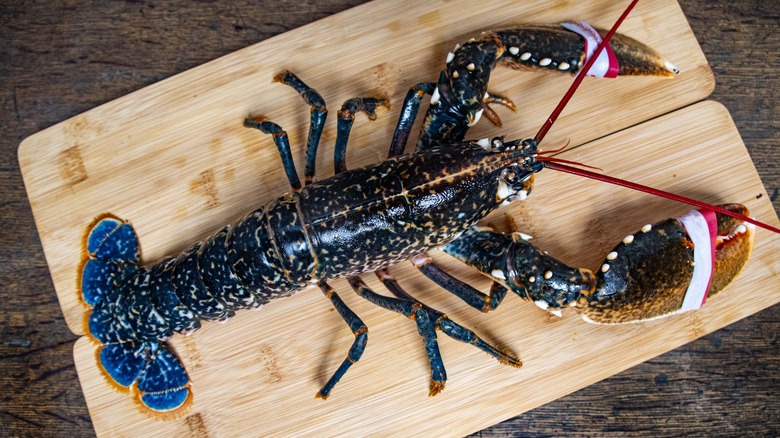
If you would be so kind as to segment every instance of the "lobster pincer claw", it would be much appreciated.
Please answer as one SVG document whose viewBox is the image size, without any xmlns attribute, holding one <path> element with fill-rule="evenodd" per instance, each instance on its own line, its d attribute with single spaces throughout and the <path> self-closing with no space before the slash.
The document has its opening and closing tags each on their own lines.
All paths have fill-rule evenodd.
<svg viewBox="0 0 780 438">
<path fill-rule="evenodd" d="M 638 233 L 628 236 L 608 254 L 597 275 L 598 285 L 596 293 L 581 298 L 577 305 L 583 319 L 589 322 L 607 324 L 645 321 L 701 308 L 706 299 L 715 295 L 735 279 L 745 266 L 753 248 L 754 226 L 721 214 L 708 211 L 694 211 L 682 217 L 644 226 Z M 748 208 L 739 204 L 729 204 L 721 207 L 748 216 Z M 696 221 L 704 223 L 702 231 L 697 231 Z"/>
<path fill-rule="evenodd" d="M 560 316 L 560 309 L 577 304 L 581 297 L 594 293 L 596 286 L 596 280 L 592 272 L 586 269 L 573 268 L 544 253 L 528 242 L 529 236 L 516 232 L 509 236 L 484 228 L 476 227 L 441 249 L 447 253 L 482 272 L 509 289 L 524 299 L 533 301 L 538 307 Z"/>
</svg>

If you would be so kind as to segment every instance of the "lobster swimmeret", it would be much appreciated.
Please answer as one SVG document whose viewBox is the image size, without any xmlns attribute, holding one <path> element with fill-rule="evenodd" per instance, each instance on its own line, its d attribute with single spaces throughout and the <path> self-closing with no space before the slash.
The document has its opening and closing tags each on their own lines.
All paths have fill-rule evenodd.
<svg viewBox="0 0 780 438">
<path fill-rule="evenodd" d="M 201 321 L 224 321 L 241 309 L 257 308 L 272 299 L 290 295 L 308 285 L 317 284 L 348 324 L 356 338 L 346 359 L 317 395 L 325 399 L 350 366 L 359 359 L 367 342 L 367 328 L 325 281 L 346 276 L 357 294 L 379 305 L 414 319 L 425 342 L 432 372 L 430 394 L 442 390 L 446 377 L 436 341 L 435 330 L 476 346 L 506 364 L 520 367 L 521 361 L 500 351 L 442 314 L 410 297 L 384 268 L 410 258 L 421 271 L 480 310 L 496 308 L 509 289 L 549 310 L 576 304 L 586 319 L 603 323 L 641 320 L 676 312 L 685 299 L 691 275 L 693 245 L 686 231 L 674 222 L 651 226 L 617 248 L 596 277 L 590 271 L 569 268 L 535 249 L 518 233 L 505 235 L 471 227 L 502 204 L 525 198 L 531 191 L 535 173 L 544 168 L 534 141 L 462 141 L 467 131 L 484 112 L 495 123 L 500 122 L 487 105 L 494 102 L 512 107 L 511 100 L 486 93 L 489 74 L 497 63 L 577 72 L 599 38 L 590 27 L 580 23 L 566 26 L 533 26 L 488 33 L 459 47 L 447 59 L 447 69 L 436 83 L 422 83 L 408 93 L 387 161 L 348 171 L 343 159 L 352 122 L 359 111 L 373 117 L 375 109 L 388 103 L 376 98 L 349 99 L 339 111 L 335 176 L 313 183 L 316 150 L 327 112 L 321 96 L 289 72 L 275 78 L 295 88 L 312 108 L 305 179 L 306 186 L 301 189 L 285 131 L 265 118 L 247 119 L 246 125 L 273 135 L 293 191 L 270 202 L 175 257 L 166 258 L 149 267 L 141 266 L 138 241 L 131 225 L 111 215 L 100 216 L 87 230 L 79 286 L 87 311 L 88 334 L 100 344 L 97 362 L 117 389 L 132 390 L 146 411 L 165 417 L 181 415 L 192 400 L 192 387 L 183 365 L 164 342 L 175 333 L 189 334 L 201 327 Z M 717 257 L 709 295 L 714 294 L 738 274 L 750 254 L 752 235 L 743 223 L 717 215 L 718 229 L 724 240 L 713 248 Z M 618 36 L 602 69 L 602 73 L 674 75 L 674 67 L 642 43 Z M 424 255 L 425 251 L 443 245 L 445 250 L 495 279 L 489 296 L 451 278 Z M 433 94 L 415 154 L 401 155 L 423 95 Z M 356 276 L 373 270 L 396 297 L 382 296 L 372 291 Z M 662 258 L 678 267 L 672 271 L 645 270 L 645 260 Z M 659 288 L 650 301 L 642 294 L 649 288 Z"/>
</svg>

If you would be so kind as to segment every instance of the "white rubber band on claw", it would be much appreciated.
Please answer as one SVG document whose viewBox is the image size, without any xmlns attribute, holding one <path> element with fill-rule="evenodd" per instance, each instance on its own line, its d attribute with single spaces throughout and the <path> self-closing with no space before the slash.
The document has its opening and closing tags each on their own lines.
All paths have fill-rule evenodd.
<svg viewBox="0 0 780 438">
<path fill-rule="evenodd" d="M 598 56 L 586 74 L 593 77 L 604 77 L 613 78 L 618 76 L 619 64 L 610 44 L 607 44 Z M 592 57 L 599 44 L 602 42 L 602 38 L 598 31 L 590 25 L 582 21 L 569 21 L 560 24 L 566 29 L 576 33 L 585 39 L 585 45 L 586 57 L 583 64 Z"/>
<path fill-rule="evenodd" d="M 677 219 L 685 228 L 694 245 L 694 267 L 692 277 L 680 310 L 682 312 L 699 309 L 705 303 L 714 270 L 715 250 L 715 239 L 717 235 L 717 220 L 714 212 L 707 210 L 696 211 L 694 210 Z"/>
</svg>

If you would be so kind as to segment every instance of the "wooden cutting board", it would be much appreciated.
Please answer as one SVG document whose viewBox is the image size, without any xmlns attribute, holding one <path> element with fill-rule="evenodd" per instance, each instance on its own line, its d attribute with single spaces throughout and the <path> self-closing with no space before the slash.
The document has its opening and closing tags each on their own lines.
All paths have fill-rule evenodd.
<svg viewBox="0 0 780 438">
<path fill-rule="evenodd" d="M 245 114 L 267 114 L 289 131 L 297 159 L 302 159 L 308 111 L 293 91 L 269 80 L 283 68 L 295 71 L 322 93 L 334 113 L 341 101 L 357 95 L 386 95 L 396 108 L 372 123 L 358 118 L 348 159 L 352 167 L 384 157 L 402 98 L 410 84 L 435 78 L 450 47 L 485 29 L 527 22 L 556 22 L 577 17 L 607 28 L 623 7 L 606 1 L 567 2 L 489 2 L 442 1 L 413 6 L 379 0 L 257 44 L 96 108 L 26 139 L 19 148 L 20 164 L 54 284 L 69 327 L 80 335 L 83 310 L 75 299 L 75 278 L 84 226 L 106 210 L 130 220 L 138 231 L 145 260 L 152 261 L 185 248 L 188 244 L 288 189 L 275 149 L 268 138 L 240 126 Z M 96 372 L 93 347 L 83 338 L 76 345 L 76 363 L 97 434 L 145 431 L 178 434 L 188 431 L 231 434 L 350 433 L 401 433 L 410 429 L 459 435 L 493 424 L 645 360 L 776 302 L 773 297 L 757 302 L 735 292 L 758 289 L 778 269 L 767 239 L 748 272 L 732 292 L 737 305 L 717 312 L 720 299 L 697 315 L 653 324 L 609 329 L 584 325 L 570 314 L 559 320 L 511 298 L 495 313 L 480 316 L 402 265 L 394 270 L 412 292 L 487 338 L 523 356 L 528 365 L 522 370 L 507 369 L 465 346 L 441 342 L 451 381 L 442 396 L 428 399 L 426 362 L 413 324 L 359 300 L 342 281 L 333 284 L 371 329 L 371 341 L 362 362 L 351 370 L 326 404 L 312 397 L 342 359 L 352 339 L 345 325 L 318 292 L 306 292 L 239 316 L 225 325 L 208 325 L 191 338 L 175 337 L 173 344 L 192 376 L 196 399 L 190 416 L 175 422 L 155 422 L 138 413 L 127 396 L 113 393 Z M 707 200 L 747 202 L 764 220 L 772 214 L 767 198 L 753 199 L 764 191 L 726 113 L 716 105 L 704 103 L 587 146 L 587 151 L 603 148 L 603 155 L 588 156 L 573 150 L 568 157 L 601 166 L 612 175 L 631 178 Z M 712 75 L 677 4 L 667 0 L 640 5 L 620 30 L 666 53 L 684 72 L 672 81 L 652 78 L 588 79 L 546 141 L 548 145 L 581 144 L 705 98 L 713 87 Z M 624 234 L 653 219 L 660 209 L 678 214 L 682 207 L 630 193 L 621 204 L 614 189 L 548 173 L 525 207 L 508 209 L 547 250 L 571 263 L 592 267 L 622 234 L 604 233 L 622 227 Z M 501 131 L 484 123 L 472 132 L 474 137 L 503 134 L 511 138 L 532 135 L 572 78 L 497 71 L 490 90 L 513 97 L 521 105 L 517 115 L 503 113 L 506 126 Z M 730 175 L 750 174 L 735 185 L 733 178 L 691 180 L 683 176 L 701 173 L 680 160 L 705 143 L 706 169 L 741 163 Z M 322 176 L 330 175 L 336 124 L 332 115 L 324 133 L 318 165 Z M 485 280 L 440 254 L 436 256 L 456 273 L 484 288 Z M 634 336 L 654 342 L 627 343 Z"/>
</svg>

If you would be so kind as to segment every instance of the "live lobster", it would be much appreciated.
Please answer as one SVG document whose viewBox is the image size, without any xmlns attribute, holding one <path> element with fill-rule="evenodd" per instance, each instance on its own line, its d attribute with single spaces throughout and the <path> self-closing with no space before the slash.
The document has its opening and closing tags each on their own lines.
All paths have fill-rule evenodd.
<svg viewBox="0 0 780 438">
<path fill-rule="evenodd" d="M 376 107 L 386 103 L 378 98 L 350 99 L 339 113 L 339 135 L 337 141 L 337 175 L 314 183 L 314 157 L 327 110 L 319 95 L 289 72 L 277 78 L 296 89 L 312 107 L 312 122 L 307 151 L 306 187 L 302 188 L 294 169 L 286 135 L 278 126 L 262 118 L 247 119 L 246 124 L 271 134 L 281 154 L 293 192 L 276 199 L 173 258 L 165 259 L 148 268 L 139 266 L 138 241 L 130 224 L 109 215 L 99 217 L 88 229 L 79 285 L 84 302 L 91 308 L 87 315 L 90 335 L 101 344 L 98 354 L 100 367 L 119 388 L 133 389 L 142 405 L 152 412 L 178 415 L 192 402 L 192 390 L 184 366 L 163 342 L 176 332 L 188 334 L 200 328 L 200 320 L 223 321 L 242 308 L 256 308 L 273 298 L 289 295 L 309 284 L 317 284 L 348 323 L 356 337 L 347 359 L 317 395 L 326 398 L 341 376 L 359 358 L 367 339 L 367 328 L 324 281 L 345 276 L 360 295 L 380 305 L 414 318 L 425 341 L 432 369 L 431 395 L 442 390 L 446 377 L 435 339 L 435 329 L 482 349 L 506 364 L 519 366 L 522 362 L 482 341 L 474 333 L 408 296 L 384 269 L 388 265 L 414 257 L 423 271 L 446 282 L 454 281 L 419 254 L 446 243 L 445 250 L 456 255 L 468 254 L 468 261 L 497 279 L 487 307 L 496 307 L 508 288 L 523 295 L 508 264 L 499 276 L 492 264 L 498 253 L 484 250 L 483 242 L 494 238 L 512 254 L 518 252 L 506 239 L 520 244 L 525 240 L 469 229 L 502 203 L 526 196 L 532 188 L 533 174 L 543 167 L 534 141 L 462 141 L 469 126 L 475 124 L 489 102 L 512 104 L 506 99 L 485 94 L 489 72 L 501 56 L 518 57 L 517 65 L 557 66 L 558 70 L 578 71 L 586 51 L 582 37 L 554 27 L 537 27 L 489 34 L 456 50 L 437 84 L 423 83 L 410 92 L 391 149 L 392 158 L 378 164 L 347 172 L 343 157 L 352 120 L 360 110 L 372 116 Z M 596 283 L 584 270 L 578 279 L 564 284 L 567 294 L 536 299 L 529 286 L 530 297 L 552 309 L 572 302 L 588 307 Z M 401 155 L 417 106 L 426 91 L 435 95 L 415 154 Z M 356 275 L 375 269 L 396 298 L 383 297 L 369 290 Z M 654 55 L 626 58 L 615 45 L 615 54 L 624 66 L 654 58 L 652 71 L 668 71 L 667 64 Z M 504 39 L 529 30 L 550 46 L 526 47 Z M 540 285 L 554 283 L 560 273 L 552 268 L 525 282 Z M 542 49 L 571 50 L 565 57 L 533 55 Z M 453 282 L 462 295 L 473 298 L 473 292 Z M 750 242 L 749 233 L 736 235 L 733 241 Z M 738 252 L 746 261 L 749 245 Z M 335 191 L 342 195 L 338 205 L 332 195 Z M 640 45 L 637 52 L 654 53 Z M 463 64 L 468 56 L 483 56 Z M 727 283 L 738 272 L 728 272 Z"/>
</svg>

